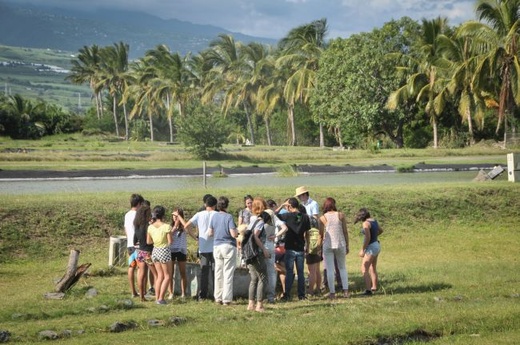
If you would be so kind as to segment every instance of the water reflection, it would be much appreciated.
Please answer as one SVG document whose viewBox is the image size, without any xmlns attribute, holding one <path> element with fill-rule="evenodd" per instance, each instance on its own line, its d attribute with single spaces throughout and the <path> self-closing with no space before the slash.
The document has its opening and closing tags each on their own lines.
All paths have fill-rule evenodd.
<svg viewBox="0 0 520 345">
<path fill-rule="evenodd" d="M 470 182 L 477 174 L 473 171 L 459 171 L 455 172 L 392 173 L 334 174 L 325 174 L 302 175 L 295 177 L 279 177 L 273 174 L 248 176 L 238 175 L 222 178 L 208 177 L 206 181 L 207 188 L 218 189 L 253 186 L 293 186 L 298 185 L 321 186 L 351 186 L 374 185 L 393 185 L 408 184 Z M 51 180 L 25 181 L 0 181 L 0 194 L 39 194 L 62 193 L 112 192 L 125 191 L 157 191 L 191 189 L 203 189 L 203 177 L 165 177 L 163 178 L 139 178 L 105 179 Z"/>
</svg>

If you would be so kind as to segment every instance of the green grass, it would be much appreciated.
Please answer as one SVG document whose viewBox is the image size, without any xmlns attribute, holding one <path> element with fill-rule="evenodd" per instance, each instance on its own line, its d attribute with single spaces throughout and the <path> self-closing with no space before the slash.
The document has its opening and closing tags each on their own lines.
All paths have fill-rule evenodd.
<svg viewBox="0 0 520 345">
<path fill-rule="evenodd" d="M 38 332 L 48 329 L 57 331 L 72 330 L 74 335 L 65 342 L 72 344 L 100 344 L 141 343 L 168 344 L 173 341 L 197 344 L 291 343 L 298 344 L 378 344 L 384 342 L 395 344 L 413 344 L 411 335 L 423 332 L 432 336 L 430 344 L 512 344 L 520 342 L 520 272 L 518 268 L 518 250 L 520 239 L 517 233 L 520 222 L 520 185 L 496 181 L 481 183 L 463 183 L 448 186 L 436 185 L 385 187 L 314 188 L 312 197 L 320 202 L 327 196 L 333 196 L 351 220 L 359 206 L 368 206 L 385 227 L 379 267 L 381 293 L 371 298 L 340 299 L 333 303 L 321 298 L 269 306 L 264 314 L 246 312 L 246 301 L 239 300 L 235 306 L 224 308 L 209 302 L 177 301 L 165 307 L 137 302 L 130 309 L 121 302 L 129 296 L 124 268 L 119 268 L 114 275 L 91 275 L 82 279 L 63 300 L 45 300 L 41 295 L 53 290 L 55 279 L 63 276 L 70 248 L 81 249 L 80 263 L 92 262 L 91 273 L 107 268 L 109 235 L 122 233 L 122 218 L 128 206 L 128 195 L 124 193 L 100 193 L 69 195 L 4 196 L 0 213 L 2 230 L 0 234 L 0 286 L 2 290 L 1 329 L 9 330 L 16 341 L 28 343 L 38 342 Z M 167 191 L 142 193 L 155 204 L 164 204 L 168 209 L 181 204 L 190 216 L 199 207 L 201 197 L 189 189 L 173 193 Z M 358 227 L 349 222 L 352 253 L 347 256 L 351 292 L 358 293 L 363 289 L 359 271 L 360 259 L 354 255 L 361 244 Z M 250 186 L 247 193 L 281 200 L 294 192 L 294 186 L 282 188 Z M 216 195 L 228 195 L 233 212 L 240 207 L 245 188 L 210 191 Z M 117 321 L 138 323 L 137 329 L 120 334 L 108 333 L 108 327 Z M 150 327 L 147 320 L 156 319 L 165 321 L 174 316 L 186 318 L 187 323 L 177 326 Z M 83 295 L 92 286 L 100 292 L 97 297 L 89 299 Z"/>
<path fill-rule="evenodd" d="M 77 134 L 46 137 L 38 141 L 12 140 L 0 137 L 0 160 L 1 168 L 6 170 L 23 169 L 69 170 L 100 169 L 108 168 L 115 169 L 197 168 L 201 166 L 201 162 L 192 158 L 181 145 L 167 145 L 163 142 L 150 142 L 120 141 L 110 136 L 98 136 L 88 137 Z M 374 166 L 378 165 L 403 166 L 408 167 L 421 162 L 428 164 L 485 163 L 507 165 L 506 154 L 503 149 L 483 143 L 474 147 L 463 149 L 423 149 L 395 149 L 381 150 L 376 154 L 366 150 L 334 151 L 330 148 L 308 147 L 273 147 L 258 145 L 251 147 L 245 147 L 234 145 L 224 145 L 224 151 L 218 159 L 208 161 L 208 166 L 220 166 L 224 168 L 239 166 L 273 167 L 283 175 L 295 173 L 286 167 L 311 164 L 320 165 L 347 165 Z M 508 152 L 520 152 L 513 150 Z"/>
</svg>

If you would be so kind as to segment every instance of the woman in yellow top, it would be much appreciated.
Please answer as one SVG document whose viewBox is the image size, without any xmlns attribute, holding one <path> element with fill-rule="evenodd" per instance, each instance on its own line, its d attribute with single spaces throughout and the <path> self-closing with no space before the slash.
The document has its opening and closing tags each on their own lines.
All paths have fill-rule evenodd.
<svg viewBox="0 0 520 345">
<path fill-rule="evenodd" d="M 161 305 L 166 303 L 164 296 L 168 288 L 171 277 L 172 269 L 171 253 L 169 247 L 172 242 L 172 240 L 169 223 L 163 223 L 166 211 L 163 206 L 155 206 L 152 212 L 152 221 L 148 228 L 147 237 L 147 244 L 153 244 L 152 259 L 157 271 L 157 276 L 155 281 L 156 303 Z"/>
</svg>

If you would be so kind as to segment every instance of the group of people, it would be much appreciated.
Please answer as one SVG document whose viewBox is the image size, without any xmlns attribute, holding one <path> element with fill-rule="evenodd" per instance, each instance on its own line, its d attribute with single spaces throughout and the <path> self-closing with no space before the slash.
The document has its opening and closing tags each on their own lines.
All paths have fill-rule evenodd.
<svg viewBox="0 0 520 345">
<path fill-rule="evenodd" d="M 174 289 L 173 268 L 177 263 L 181 280 L 181 296 L 185 297 L 186 287 L 187 235 L 198 242 L 198 256 L 201 268 L 197 297 L 200 301 L 211 297 L 210 279 L 214 281 L 212 294 L 215 302 L 222 305 L 230 305 L 233 300 L 233 280 L 236 267 L 242 265 L 248 268 L 250 276 L 247 310 L 264 311 L 264 302 L 274 303 L 277 297 L 276 290 L 279 276 L 282 290 L 280 297 L 281 301 L 290 301 L 294 280 L 297 276 L 297 298 L 302 300 L 321 291 L 323 282 L 319 263 L 324 262 L 324 285 L 328 288 L 330 300 L 336 298 L 335 278 L 341 282 L 344 297 L 350 298 L 346 257 L 349 252 L 349 240 L 346 215 L 337 209 L 335 200 L 329 197 L 324 200 L 321 215 L 318 203 L 310 197 L 308 190 L 303 186 L 297 188 L 294 196 L 287 199 L 279 205 L 274 200 L 246 195 L 244 199 L 245 207 L 239 211 L 236 224 L 232 214 L 228 211 L 229 199 L 224 196 L 217 198 L 209 194 L 204 196 L 202 208 L 186 221 L 182 208 L 173 209 L 170 222 L 165 221 L 166 209 L 160 205 L 150 209 L 150 204 L 137 194 L 132 195 L 130 201 L 131 209 L 125 216 L 125 229 L 128 240 L 129 266 L 128 277 L 132 294 L 144 301 L 148 279 L 152 287 L 147 293 L 155 293 L 156 304 L 166 304 L 165 297 L 169 291 L 168 299 L 173 298 Z M 377 260 L 380 249 L 378 237 L 383 230 L 367 209 L 363 208 L 356 215 L 354 223 L 362 222 L 363 244 L 359 252 L 362 262 L 361 268 L 366 288 L 363 295 L 372 295 L 377 289 L 378 280 L 377 269 Z M 259 254 L 246 262 L 241 261 L 241 242 L 238 230 L 251 230 L 251 240 L 256 243 Z M 308 288 L 306 288 L 304 267 L 306 262 L 308 269 Z M 138 267 L 137 290 L 134 283 L 134 271 Z"/>
</svg>

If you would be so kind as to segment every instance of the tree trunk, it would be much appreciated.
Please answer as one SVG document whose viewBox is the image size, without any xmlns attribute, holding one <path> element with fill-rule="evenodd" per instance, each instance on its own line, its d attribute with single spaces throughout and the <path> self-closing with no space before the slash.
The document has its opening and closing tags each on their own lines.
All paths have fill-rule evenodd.
<svg viewBox="0 0 520 345">
<path fill-rule="evenodd" d="M 115 125 L 116 136 L 119 138 L 120 134 L 119 133 L 118 123 L 117 114 L 117 97 L 115 93 L 114 92 L 113 99 L 113 114 Z"/>
<path fill-rule="evenodd" d="M 55 292 L 64 292 L 72 287 L 76 283 L 86 270 L 90 267 L 91 263 L 81 265 L 78 269 L 77 265 L 78 261 L 80 252 L 79 250 L 71 250 L 69 257 L 69 261 L 67 267 L 66 273 L 55 286 Z"/>
<path fill-rule="evenodd" d="M 99 114 L 99 119 L 101 119 L 102 118 L 104 114 L 103 107 L 103 103 L 102 99 L 101 92 L 97 92 L 95 95 L 95 96 L 97 100 L 98 110 L 97 110 Z"/>
<path fill-rule="evenodd" d="M 245 102 L 244 104 L 244 108 L 246 115 L 248 125 L 251 138 L 251 144 L 254 145 L 255 145 L 254 129 L 251 116 L 249 109 L 249 108 Z"/>
<path fill-rule="evenodd" d="M 438 147 L 438 133 L 437 124 L 437 120 L 435 115 L 432 115 L 433 136 L 434 143 L 433 144 L 434 149 L 437 149 Z"/>
<path fill-rule="evenodd" d="M 319 140 L 320 148 L 324 148 L 325 147 L 324 138 L 324 127 L 322 122 L 321 121 L 321 117 L 320 115 L 319 132 Z"/>
<path fill-rule="evenodd" d="M 152 113 L 151 115 L 150 110 L 148 110 L 149 114 L 148 113 L 149 118 L 150 132 L 150 139 L 152 143 L 154 140 L 154 135 L 153 120 Z"/>
<path fill-rule="evenodd" d="M 129 124 L 127 111 L 126 107 L 126 103 L 123 103 L 124 120 L 125 122 L 125 140 L 128 141 L 129 139 Z"/>
<path fill-rule="evenodd" d="M 295 131 L 294 114 L 294 107 L 291 105 L 289 105 L 288 110 L 288 120 L 290 128 L 291 134 L 291 140 L 289 145 L 292 146 L 296 146 L 296 135 Z"/>
<path fill-rule="evenodd" d="M 270 130 L 270 125 L 269 120 L 266 116 L 265 120 L 266 132 L 267 142 L 268 146 L 272 146 L 272 136 Z"/>
<path fill-rule="evenodd" d="M 467 106 L 465 112 L 466 110 L 466 117 L 468 122 L 468 126 L 469 142 L 470 146 L 475 144 L 474 133 L 472 121 L 471 111 L 469 106 Z"/>
</svg>

